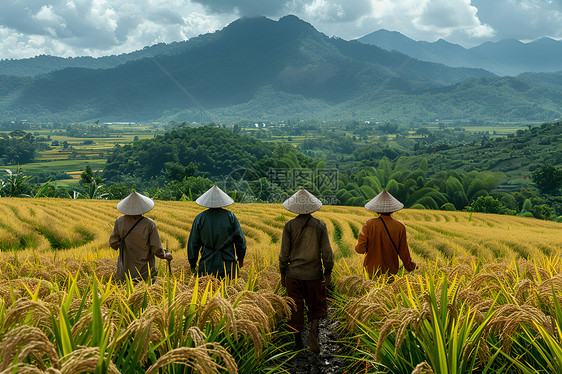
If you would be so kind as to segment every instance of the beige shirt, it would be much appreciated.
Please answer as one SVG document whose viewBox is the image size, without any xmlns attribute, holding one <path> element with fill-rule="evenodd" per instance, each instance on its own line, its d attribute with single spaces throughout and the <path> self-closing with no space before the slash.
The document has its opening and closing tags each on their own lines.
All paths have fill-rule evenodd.
<svg viewBox="0 0 562 374">
<path fill-rule="evenodd" d="M 301 214 L 286 223 L 283 232 L 279 262 L 281 274 L 288 277 L 301 280 L 316 280 L 323 279 L 323 275 L 330 275 L 333 267 L 333 255 L 326 226 L 323 222 L 307 214 Z M 308 219 L 306 227 L 302 229 Z"/>
<path fill-rule="evenodd" d="M 155 261 L 155 257 L 164 258 L 165 252 L 162 247 L 158 232 L 154 221 L 148 217 L 144 217 L 134 228 L 125 239 L 125 249 L 123 255 L 124 262 L 122 267 L 118 263 L 115 279 L 121 281 L 125 280 L 125 274 L 130 274 L 132 278 L 142 277 L 143 279 L 147 279 L 149 275 L 149 267 L 151 276 L 156 275 Z M 117 217 L 109 242 L 112 249 L 119 250 L 119 242 L 142 216 L 138 215 L 134 216 L 128 215 Z"/>
</svg>

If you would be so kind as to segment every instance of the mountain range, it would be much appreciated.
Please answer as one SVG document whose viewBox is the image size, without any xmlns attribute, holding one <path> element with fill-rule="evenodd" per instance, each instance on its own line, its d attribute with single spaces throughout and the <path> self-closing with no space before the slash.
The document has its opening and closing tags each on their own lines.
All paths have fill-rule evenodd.
<svg viewBox="0 0 562 374">
<path fill-rule="evenodd" d="M 340 119 L 356 118 L 382 120 L 426 121 L 436 118 L 462 120 L 473 118 L 501 121 L 526 121 L 549 120 L 562 116 L 562 73 L 528 74 L 522 77 L 498 77 L 484 69 L 452 67 L 416 59 L 397 51 L 390 51 L 360 42 L 328 37 L 295 16 L 287 16 L 276 21 L 263 17 L 239 19 L 221 30 L 182 42 L 160 44 L 129 54 L 98 59 L 82 58 L 68 60 L 83 63 L 82 67 L 64 67 L 60 59 L 43 56 L 33 61 L 23 59 L 19 74 L 6 74 L 3 64 L 7 62 L 17 67 L 18 60 L 1 61 L 0 67 L 0 120 L 21 119 L 44 121 L 61 121 L 116 120 L 139 121 L 160 120 L 215 121 L 297 119 L 313 118 Z M 41 74 L 22 73 L 31 62 Z"/>
<path fill-rule="evenodd" d="M 416 41 L 398 32 L 381 29 L 356 40 L 371 45 L 375 45 L 390 51 L 395 50 L 420 60 L 445 64 L 452 67 L 464 67 L 481 68 L 502 76 L 514 76 L 526 72 L 557 72 L 562 71 L 562 42 L 550 38 L 544 37 L 528 43 L 523 43 L 517 40 L 509 39 L 492 42 L 486 42 L 478 46 L 468 49 L 456 44 L 450 43 L 442 39 L 435 42 Z"/>
</svg>

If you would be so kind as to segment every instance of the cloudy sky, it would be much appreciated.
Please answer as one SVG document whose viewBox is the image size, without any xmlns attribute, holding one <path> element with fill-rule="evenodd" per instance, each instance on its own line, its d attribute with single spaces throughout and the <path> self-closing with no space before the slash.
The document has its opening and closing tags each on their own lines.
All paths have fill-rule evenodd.
<svg viewBox="0 0 562 374">
<path fill-rule="evenodd" d="M 485 41 L 512 38 L 528 41 L 544 36 L 562 39 L 562 0 L 133 0 L 0 0 L 0 59 L 32 57 L 41 53 L 66 57 L 86 55 L 99 56 L 133 51 L 154 43 L 178 41 L 222 28 L 239 17 L 264 15 L 275 20 L 287 14 L 293 14 L 305 20 L 329 36 L 337 36 L 347 40 L 357 38 L 382 28 L 400 32 L 416 40 L 434 41 L 440 38 L 469 47 L 477 45 Z"/>
</svg>

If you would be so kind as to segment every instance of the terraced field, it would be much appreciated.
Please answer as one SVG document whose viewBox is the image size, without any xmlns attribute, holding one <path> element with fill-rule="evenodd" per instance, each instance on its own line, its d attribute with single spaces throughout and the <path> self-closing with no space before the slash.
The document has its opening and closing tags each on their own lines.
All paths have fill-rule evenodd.
<svg viewBox="0 0 562 374">
<path fill-rule="evenodd" d="M 533 219 L 476 213 L 409 210 L 403 210 L 393 215 L 407 226 L 409 244 L 415 261 L 422 264 L 447 261 L 453 258 L 475 256 L 483 260 L 528 258 L 539 259 L 555 255 L 562 246 L 561 224 Z M 26 253 L 56 250 L 61 254 L 85 256 L 115 256 L 107 244 L 114 220 L 120 215 L 116 208 L 117 201 L 50 199 L 3 199 L 0 208 L 0 247 L 3 251 L 16 249 Z M 283 226 L 286 221 L 294 216 L 279 205 L 257 204 L 236 204 L 229 208 L 237 215 L 247 239 L 249 253 L 259 258 L 264 258 L 273 263 L 278 253 Z M 352 264 L 358 263 L 354 248 L 358 233 L 364 223 L 375 215 L 362 208 L 350 207 L 326 206 L 314 215 L 325 222 L 330 233 L 336 257 Z M 148 215 L 155 220 L 164 246 L 171 250 L 177 258 L 185 257 L 185 247 L 193 219 L 203 209 L 192 202 L 159 202 Z"/>
<path fill-rule="evenodd" d="M 124 373 L 184 373 L 274 373 L 291 371 L 292 342 L 282 328 L 292 306 L 279 283 L 277 263 L 283 224 L 294 216 L 279 205 L 237 204 L 229 207 L 239 219 L 248 244 L 248 256 L 238 278 L 224 283 L 210 277 L 195 278 L 190 272 L 185 248 L 193 218 L 204 209 L 191 202 L 158 202 L 147 215 L 155 220 L 164 246 L 174 253 L 171 275 L 161 263 L 155 282 L 117 284 L 110 281 L 118 254 L 107 246 L 117 213 L 117 201 L 2 198 L 0 208 L 0 372 L 59 373 L 99 372 Z M 562 224 L 526 218 L 459 212 L 404 210 L 393 215 L 406 224 L 412 255 L 421 269 L 392 278 L 365 279 L 362 273 L 362 258 L 353 251 L 360 228 L 374 214 L 362 208 L 326 206 L 314 215 L 327 224 L 336 259 L 330 303 L 339 327 L 340 356 L 346 357 L 347 372 L 435 373 L 496 372 L 512 373 L 561 372 L 562 300 Z"/>
</svg>

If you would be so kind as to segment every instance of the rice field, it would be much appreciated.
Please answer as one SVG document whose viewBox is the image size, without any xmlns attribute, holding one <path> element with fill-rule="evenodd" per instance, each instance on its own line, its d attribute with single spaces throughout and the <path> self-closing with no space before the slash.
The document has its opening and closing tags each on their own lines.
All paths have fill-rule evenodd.
<svg viewBox="0 0 562 374">
<path fill-rule="evenodd" d="M 172 275 L 161 262 L 155 282 L 119 285 L 110 281 L 118 255 L 107 244 L 117 213 L 117 201 L 3 198 L 0 210 L 0 372 L 53 373 L 106 372 L 117 373 L 223 373 L 263 373 L 286 372 L 291 355 L 291 340 L 283 330 L 284 321 L 290 314 L 291 302 L 280 288 L 277 261 L 283 224 L 294 216 L 279 205 L 236 204 L 228 208 L 237 215 L 247 240 L 248 253 L 239 277 L 224 283 L 208 277 L 196 278 L 190 273 L 185 247 L 193 219 L 203 209 L 192 202 L 156 202 L 155 208 L 146 215 L 156 221 L 163 245 L 173 253 Z M 559 255 L 562 248 L 562 224 L 526 218 L 461 212 L 403 210 L 393 215 L 405 224 L 413 259 L 421 269 L 389 279 L 366 280 L 362 273 L 362 257 L 353 252 L 359 229 L 374 214 L 360 207 L 325 206 L 314 215 L 327 224 L 336 260 L 331 303 L 335 308 L 348 373 L 367 373 L 562 372 L 561 327 L 562 266 Z"/>
</svg>

